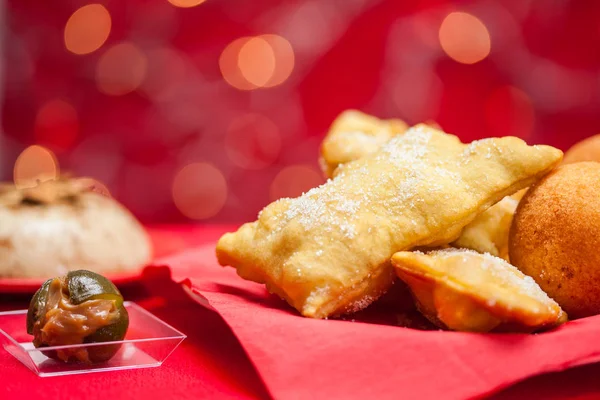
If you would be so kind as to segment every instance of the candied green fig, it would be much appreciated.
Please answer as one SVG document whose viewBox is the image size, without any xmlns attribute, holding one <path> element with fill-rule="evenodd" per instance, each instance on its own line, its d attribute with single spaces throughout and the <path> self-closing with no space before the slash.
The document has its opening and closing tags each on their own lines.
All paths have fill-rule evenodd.
<svg viewBox="0 0 600 400">
<path fill-rule="evenodd" d="M 122 295 L 112 282 L 103 276 L 90 271 L 79 270 L 69 272 L 66 276 L 53 278 L 46 281 L 35 294 L 31 301 L 27 317 L 27 332 L 34 336 L 33 343 L 36 348 L 94 343 L 104 343 L 124 340 L 129 324 L 129 317 L 124 305 Z M 106 344 L 108 345 L 70 348 L 43 352 L 49 357 L 66 362 L 100 363 L 111 359 L 120 348 L 120 344 Z"/>
</svg>

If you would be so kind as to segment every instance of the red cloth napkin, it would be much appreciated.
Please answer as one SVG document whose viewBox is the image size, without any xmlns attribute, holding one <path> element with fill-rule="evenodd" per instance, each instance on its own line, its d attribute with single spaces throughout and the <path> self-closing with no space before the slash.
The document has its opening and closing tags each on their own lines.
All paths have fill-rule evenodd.
<svg viewBox="0 0 600 400">
<path fill-rule="evenodd" d="M 163 260 L 174 269 L 174 280 L 182 280 L 189 276 L 197 277 L 184 282 L 201 302 L 215 309 L 231 327 L 271 393 L 276 398 L 411 398 L 469 398 L 493 393 L 527 377 L 546 372 L 563 370 L 570 367 L 600 360 L 600 316 L 570 322 L 551 332 L 536 335 L 498 334 L 477 334 L 437 331 L 423 331 L 394 326 L 363 322 L 379 320 L 389 324 L 394 322 L 393 312 L 381 316 L 382 308 L 376 306 L 356 320 L 314 320 L 301 317 L 283 301 L 267 293 L 263 286 L 240 279 L 233 269 L 219 267 L 214 256 L 214 243 Z"/>
</svg>

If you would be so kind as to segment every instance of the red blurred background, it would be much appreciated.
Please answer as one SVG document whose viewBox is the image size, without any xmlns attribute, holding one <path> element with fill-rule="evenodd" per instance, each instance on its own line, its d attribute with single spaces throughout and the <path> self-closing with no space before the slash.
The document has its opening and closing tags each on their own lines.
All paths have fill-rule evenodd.
<svg viewBox="0 0 600 400">
<path fill-rule="evenodd" d="M 399 117 L 411 124 L 432 119 L 465 141 L 488 136 L 517 135 L 532 143 L 547 143 L 565 149 L 580 139 L 600 132 L 600 1 L 553 0 L 455 1 L 339 0 L 152 0 L 64 1 L 10 0 L 2 5 L 2 135 L 0 139 L 0 172 L 3 178 L 25 185 L 34 177 L 51 178 L 60 171 L 97 178 L 144 222 L 237 222 L 254 219 L 258 210 L 275 198 L 295 195 L 323 181 L 317 165 L 318 146 L 330 123 L 342 111 L 351 107 L 382 117 Z"/>
</svg>

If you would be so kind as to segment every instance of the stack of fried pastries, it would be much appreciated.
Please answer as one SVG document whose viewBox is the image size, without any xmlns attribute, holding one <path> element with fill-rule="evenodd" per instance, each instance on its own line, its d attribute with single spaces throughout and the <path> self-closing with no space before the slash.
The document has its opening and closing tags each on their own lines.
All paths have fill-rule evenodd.
<svg viewBox="0 0 600 400">
<path fill-rule="evenodd" d="M 340 163 L 329 158 L 337 131 L 335 122 L 325 141 L 331 145 L 322 147 L 321 157 L 325 172 L 333 178 L 297 198 L 280 199 L 264 208 L 255 222 L 244 224 L 237 232 L 224 234 L 217 244 L 217 257 L 221 265 L 233 266 L 242 278 L 265 284 L 270 292 L 277 294 L 306 317 L 323 318 L 355 312 L 368 306 L 388 290 L 398 276 L 408 285 L 418 308 L 430 321 L 443 328 L 474 331 L 533 331 L 558 324 L 566 318 L 560 307 L 541 290 L 537 284 L 497 256 L 506 257 L 506 236 L 519 197 L 508 197 L 528 187 L 552 170 L 562 160 L 562 151 L 549 146 L 530 146 L 516 137 L 491 138 L 464 144 L 455 136 L 423 124 L 395 134 L 383 128 L 389 121 L 378 121 L 379 128 L 368 131 L 370 136 L 382 132 L 381 144 Z M 467 247 L 480 252 L 465 249 L 420 251 L 412 250 L 448 246 Z"/>
</svg>

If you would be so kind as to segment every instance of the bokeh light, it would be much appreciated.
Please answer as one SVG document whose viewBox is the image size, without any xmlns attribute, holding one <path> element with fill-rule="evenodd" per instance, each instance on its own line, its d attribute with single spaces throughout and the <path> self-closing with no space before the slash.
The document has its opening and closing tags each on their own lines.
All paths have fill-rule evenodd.
<svg viewBox="0 0 600 400">
<path fill-rule="evenodd" d="M 70 148 L 74 143 L 77 137 L 79 126 L 77 112 L 71 104 L 61 99 L 54 99 L 45 103 L 38 111 L 35 122 L 35 136 L 38 143 L 48 146 L 58 150 L 65 150 Z"/>
<path fill-rule="evenodd" d="M 15 163 L 13 173 L 14 184 L 19 188 L 24 188 L 36 186 L 38 182 L 42 182 L 56 179 L 59 175 L 59 166 L 56 156 L 48 149 L 38 145 L 32 145 L 24 150 L 18 157 Z"/>
<path fill-rule="evenodd" d="M 243 77 L 249 82 L 257 87 L 264 87 L 267 83 L 274 75 L 276 63 L 275 54 L 270 44 L 263 37 L 253 37 L 244 43 L 240 49 L 238 56 L 238 67 Z"/>
<path fill-rule="evenodd" d="M 102 4 L 90 4 L 82 7 L 75 11 L 70 17 L 65 25 L 64 34 L 64 40 L 66 48 L 73 53 L 81 55 L 93 52 L 100 48 L 108 38 L 111 30 L 111 17 L 107 9 Z"/>
<path fill-rule="evenodd" d="M 242 90 L 251 90 L 256 88 L 257 86 L 246 80 L 242 74 L 238 65 L 238 56 L 241 49 L 250 38 L 246 37 L 242 37 L 233 41 L 227 46 L 225 48 L 221 54 L 219 60 L 219 66 L 223 77 L 226 82 L 233 87 Z"/>
<path fill-rule="evenodd" d="M 275 57 L 276 62 L 274 71 L 271 77 L 264 86 L 267 87 L 273 87 L 281 84 L 287 80 L 293 71 L 295 62 L 294 50 L 288 40 L 281 36 L 272 34 L 267 34 L 261 36 L 271 47 Z"/>
<path fill-rule="evenodd" d="M 270 165 L 277 159 L 281 149 L 281 141 L 280 132 L 277 126 L 269 119 L 263 115 L 250 113 L 234 119 L 227 132 L 225 139 L 225 147 L 227 155 L 233 164 L 245 169 L 261 169 Z"/>
<path fill-rule="evenodd" d="M 527 140 L 531 135 L 533 131 L 535 119 L 534 107 L 530 98 L 524 91 L 512 86 L 503 86 L 493 91 L 485 103 L 485 118 L 489 131 L 488 136 L 516 136 Z"/>
<path fill-rule="evenodd" d="M 194 7 L 201 4 L 207 0 L 168 0 L 168 2 L 177 7 L 184 8 L 189 8 Z"/>
<path fill-rule="evenodd" d="M 226 181 L 221 171 L 210 163 L 199 162 L 190 164 L 184 167 L 176 174 L 172 187 L 172 195 L 174 203 L 182 214 L 191 219 L 199 220 L 209 218 L 217 214 L 223 207 L 227 199 L 228 189 Z"/>
<path fill-rule="evenodd" d="M 490 52 L 491 46 L 491 41 L 489 31 L 481 20 L 471 14 L 463 12 L 451 12 L 443 21 L 439 30 L 439 38 L 441 47 L 448 56 L 458 62 L 465 64 L 473 64 L 486 58 Z"/>
<path fill-rule="evenodd" d="M 273 87 L 281 84 L 287 80 L 293 71 L 295 59 L 293 49 L 289 41 L 278 35 L 267 34 L 254 37 L 242 37 L 231 42 L 223 51 L 219 60 L 220 70 L 226 82 L 237 89 L 244 90 Z"/>
<path fill-rule="evenodd" d="M 96 70 L 96 82 L 99 90 L 105 94 L 117 96 L 129 93 L 137 89 L 143 81 L 145 77 L 147 69 L 147 59 L 144 53 L 133 43 L 126 42 L 115 45 L 107 50 L 102 56 L 98 62 Z"/>
<path fill-rule="evenodd" d="M 274 201 L 281 198 L 287 197 L 294 198 L 299 196 L 303 193 L 323 183 L 324 179 L 321 173 L 311 166 L 299 164 L 301 165 L 294 165 L 283 168 L 275 177 L 270 186 L 270 200 Z"/>
</svg>

